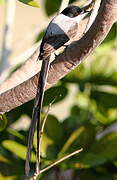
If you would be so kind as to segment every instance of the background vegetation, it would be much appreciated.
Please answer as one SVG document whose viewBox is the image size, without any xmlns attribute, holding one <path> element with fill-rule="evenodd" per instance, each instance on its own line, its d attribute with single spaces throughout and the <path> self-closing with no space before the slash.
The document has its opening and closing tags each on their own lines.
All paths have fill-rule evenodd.
<svg viewBox="0 0 117 180">
<path fill-rule="evenodd" d="M 59 81 L 57 85 L 46 91 L 45 95 L 42 119 L 44 115 L 45 109 L 53 99 L 57 96 L 56 104 L 66 99 L 70 93 L 69 85 L 75 86 L 77 90 L 73 99 L 74 103 L 65 119 L 60 120 L 54 114 L 49 114 L 46 125 L 41 149 L 42 161 L 42 167 L 44 167 L 67 154 L 83 147 L 83 152 L 63 162 L 40 176 L 40 180 L 57 180 L 61 179 L 80 180 L 117 180 L 117 111 L 117 64 L 116 60 L 117 54 L 116 29 L 116 25 L 114 25 L 104 42 L 96 50 L 92 56 L 86 61 L 60 81 Z M 18 121 L 23 114 L 31 119 L 31 117 L 33 106 L 33 100 L 7 113 L 4 122 L 0 121 L 0 126 L 1 130 L 0 137 L 0 170 L 1 172 L 0 179 L 13 180 L 26 179 L 24 172 L 25 157 L 27 145 L 27 141 L 28 129 L 24 130 L 23 129 L 17 130 L 13 129 L 13 124 Z M 60 2 L 59 0 L 45 0 L 45 13 L 49 16 L 56 12 L 59 8 Z M 35 149 L 36 139 L 34 142 L 34 148 L 32 160 L 32 168 L 34 168 L 35 158 Z"/>
</svg>

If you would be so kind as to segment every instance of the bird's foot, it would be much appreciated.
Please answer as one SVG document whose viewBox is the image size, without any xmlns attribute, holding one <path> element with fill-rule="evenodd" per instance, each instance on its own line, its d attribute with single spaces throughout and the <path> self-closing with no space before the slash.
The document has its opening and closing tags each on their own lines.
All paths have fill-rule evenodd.
<svg viewBox="0 0 117 180">
<path fill-rule="evenodd" d="M 64 48 L 67 48 L 69 46 L 67 45 L 63 45 Z"/>
<path fill-rule="evenodd" d="M 55 52 L 54 55 L 56 59 L 58 56 Z"/>
<path fill-rule="evenodd" d="M 36 61 L 40 60 L 39 56 L 38 56 Z"/>
</svg>

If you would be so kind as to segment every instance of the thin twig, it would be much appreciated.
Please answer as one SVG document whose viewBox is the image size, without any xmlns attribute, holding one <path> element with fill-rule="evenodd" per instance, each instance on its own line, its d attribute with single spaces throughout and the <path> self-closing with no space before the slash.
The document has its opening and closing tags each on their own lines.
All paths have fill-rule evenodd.
<svg viewBox="0 0 117 180">
<path fill-rule="evenodd" d="M 56 161 L 52 163 L 52 164 L 45 168 L 41 170 L 40 169 L 40 174 L 48 170 L 56 165 L 69 158 L 81 152 L 82 150 L 83 152 L 83 148 L 80 149 L 75 151 L 71 153 Z"/>
<path fill-rule="evenodd" d="M 51 109 L 52 105 L 57 98 L 56 96 L 49 105 L 44 119 L 42 122 L 40 133 L 39 146 L 39 162 L 37 160 L 36 165 L 36 171 L 38 171 L 38 167 L 41 165 L 39 164 L 39 165 L 37 164 L 40 163 L 40 158 L 41 154 L 40 149 L 41 151 L 41 146 L 42 138 L 43 134 L 46 121 L 49 113 Z"/>
<path fill-rule="evenodd" d="M 33 177 L 29 179 L 31 180 L 35 180 L 37 177 L 38 176 L 44 172 L 55 166 L 65 160 L 81 152 L 82 150 L 83 152 L 83 148 L 80 149 L 75 151 L 69 154 L 58 160 L 54 162 L 50 165 L 45 168 L 44 168 L 41 170 L 40 170 L 39 174 L 37 174 L 35 173 Z"/>
<path fill-rule="evenodd" d="M 57 98 L 56 96 L 49 105 L 44 119 L 42 124 L 41 131 L 41 138 L 44 131 L 45 124 L 49 113 L 51 109 L 52 105 L 55 101 Z"/>
</svg>

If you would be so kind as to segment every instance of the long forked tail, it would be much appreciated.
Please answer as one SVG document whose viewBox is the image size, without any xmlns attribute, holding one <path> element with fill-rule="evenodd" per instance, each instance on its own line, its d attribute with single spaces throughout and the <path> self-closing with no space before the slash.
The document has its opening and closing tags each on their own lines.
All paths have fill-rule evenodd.
<svg viewBox="0 0 117 180">
<path fill-rule="evenodd" d="M 36 96 L 33 110 L 32 119 L 29 131 L 28 142 L 27 152 L 26 157 L 25 168 L 25 172 L 27 176 L 29 176 L 30 170 L 30 162 L 32 149 L 33 145 L 33 140 L 34 134 L 36 127 L 36 123 L 37 125 L 37 162 L 39 162 L 39 146 L 38 148 L 39 140 L 40 137 L 39 136 L 40 132 L 39 134 L 40 128 L 40 117 L 42 106 L 44 94 L 45 85 L 48 72 L 50 56 L 48 57 L 42 61 L 42 65 L 39 78 L 38 83 L 37 92 Z"/>
</svg>

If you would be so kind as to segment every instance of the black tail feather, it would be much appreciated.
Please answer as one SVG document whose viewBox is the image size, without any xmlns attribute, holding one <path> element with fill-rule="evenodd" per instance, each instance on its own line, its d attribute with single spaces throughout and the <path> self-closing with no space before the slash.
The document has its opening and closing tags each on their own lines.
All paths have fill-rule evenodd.
<svg viewBox="0 0 117 180">
<path fill-rule="evenodd" d="M 37 125 L 37 162 L 39 162 L 39 140 L 40 132 L 39 134 L 40 130 L 40 117 L 42 106 L 44 94 L 45 85 L 48 72 L 49 64 L 50 57 L 47 58 L 42 61 L 42 65 L 39 78 L 37 90 L 37 94 L 35 100 L 35 102 L 33 110 L 32 119 L 29 131 L 28 143 L 26 159 L 25 168 L 25 172 L 27 176 L 29 176 L 30 170 L 30 162 L 32 149 L 33 145 L 33 140 L 34 134 L 36 127 L 36 123 Z"/>
</svg>

